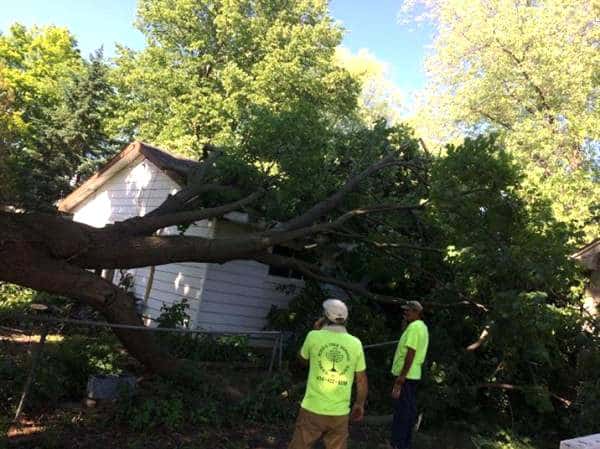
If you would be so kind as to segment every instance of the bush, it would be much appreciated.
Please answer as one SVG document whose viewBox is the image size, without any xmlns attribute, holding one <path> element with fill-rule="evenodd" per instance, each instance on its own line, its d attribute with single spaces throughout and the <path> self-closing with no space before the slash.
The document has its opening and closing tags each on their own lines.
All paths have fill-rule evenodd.
<svg viewBox="0 0 600 449">
<path fill-rule="evenodd" d="M 199 371 L 193 376 L 199 380 L 196 386 L 181 385 L 169 380 L 154 378 L 140 385 L 136 394 L 125 393 L 119 398 L 113 418 L 116 422 L 137 431 L 147 430 L 164 426 L 173 431 L 181 431 L 188 427 L 206 426 L 219 427 L 226 425 L 238 424 L 242 421 L 252 421 L 264 423 L 288 423 L 297 411 L 298 395 L 291 392 L 291 381 L 289 375 L 280 373 L 266 379 L 263 373 L 235 373 L 245 378 L 234 381 L 234 385 L 239 386 L 247 382 L 248 391 L 239 402 L 234 401 L 215 385 L 215 378 L 210 378 Z M 233 374 L 226 378 L 231 381 Z"/>
<path fill-rule="evenodd" d="M 171 430 L 176 430 L 182 427 L 185 415 L 184 402 L 180 397 L 158 398 L 147 397 L 142 399 L 136 399 L 132 394 L 124 394 L 119 402 L 115 415 L 116 420 L 121 423 L 126 425 L 133 430 L 140 432 L 159 426 L 164 426 Z"/>
<path fill-rule="evenodd" d="M 47 343 L 42 354 L 36 371 L 34 384 L 32 390 L 30 405 L 35 406 L 54 404 L 62 400 L 81 400 L 85 395 L 87 381 L 91 375 L 98 374 L 120 373 L 123 362 L 125 356 L 117 350 L 116 341 L 104 339 L 91 339 L 79 336 L 68 336 L 63 341 Z"/>
<path fill-rule="evenodd" d="M 598 422 L 600 414 L 600 378 L 593 381 L 587 381 L 581 382 L 577 389 L 577 396 L 572 407 L 572 415 L 570 421 L 571 426 L 577 435 L 582 435 L 591 434 L 598 431 Z"/>
<path fill-rule="evenodd" d="M 199 333 L 197 334 L 158 332 L 158 341 L 172 354 L 178 357 L 198 361 L 231 362 L 260 362 L 260 353 L 250 347 L 248 337 L 243 335 L 225 336 L 218 336 Z M 184 297 L 181 302 L 161 307 L 161 314 L 157 319 L 158 327 L 167 328 L 188 328 L 190 317 L 188 313 L 189 305 Z"/>
<path fill-rule="evenodd" d="M 191 426 L 209 425 L 217 427 L 222 425 L 232 413 L 233 407 L 211 383 L 207 382 L 202 374 L 198 373 L 198 384 L 196 388 L 179 385 L 174 382 L 160 378 L 154 378 L 140 385 L 136 393 L 123 392 L 117 403 L 113 419 L 118 423 L 126 426 L 136 431 L 141 431 L 164 426 L 171 430 L 182 430 L 186 425 Z"/>
<path fill-rule="evenodd" d="M 533 446 L 532 446 L 530 441 L 526 439 L 522 440 L 508 432 L 500 431 L 496 435 L 490 436 L 476 435 L 471 438 L 471 440 L 476 449 L 537 449 Z"/>
<path fill-rule="evenodd" d="M 0 317 L 12 312 L 24 312 L 28 309 L 36 294 L 33 290 L 12 284 L 3 282 L 0 282 Z"/>
<path fill-rule="evenodd" d="M 297 412 L 297 403 L 300 398 L 295 397 L 291 389 L 292 383 L 289 375 L 282 373 L 278 373 L 260 383 L 238 404 L 236 412 L 244 418 L 253 421 L 268 423 L 276 423 L 289 422 Z"/>
</svg>

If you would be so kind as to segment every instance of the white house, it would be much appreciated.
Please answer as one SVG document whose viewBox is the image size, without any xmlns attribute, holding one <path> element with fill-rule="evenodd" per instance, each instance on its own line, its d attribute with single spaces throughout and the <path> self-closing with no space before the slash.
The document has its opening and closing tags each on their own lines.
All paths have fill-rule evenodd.
<svg viewBox="0 0 600 449">
<path fill-rule="evenodd" d="M 190 306 L 189 312 L 192 327 L 213 331 L 255 331 L 263 329 L 266 322 L 266 316 L 272 305 L 285 306 L 303 282 L 290 272 L 275 270 L 259 262 L 239 260 L 221 264 L 193 263 L 181 263 L 129 270 L 133 293 L 143 301 L 142 312 L 145 317 L 155 318 L 160 314 L 161 306 L 176 303 L 186 297 Z M 73 215 L 73 220 L 98 227 L 135 216 L 143 216 L 161 204 L 167 196 L 179 190 L 185 178 L 185 170 L 197 162 L 175 157 L 161 150 L 140 142 L 134 142 L 109 161 L 104 167 L 58 204 L 60 211 Z M 229 214 L 229 219 L 214 219 L 197 222 L 188 228 L 185 235 L 200 236 L 210 238 L 221 237 L 247 231 L 243 223 L 243 214 Z M 162 230 L 163 234 L 178 233 L 174 227 Z"/>
<path fill-rule="evenodd" d="M 585 295 L 586 293 L 584 307 L 588 312 L 594 316 L 600 315 L 600 238 L 598 238 L 586 245 L 571 256 L 585 268 L 589 275 L 589 282 L 586 288 Z"/>
</svg>

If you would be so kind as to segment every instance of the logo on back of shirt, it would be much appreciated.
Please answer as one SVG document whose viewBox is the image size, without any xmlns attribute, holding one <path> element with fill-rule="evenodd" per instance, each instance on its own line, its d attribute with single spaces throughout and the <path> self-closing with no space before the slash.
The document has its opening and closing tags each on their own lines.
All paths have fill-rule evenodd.
<svg viewBox="0 0 600 449">
<path fill-rule="evenodd" d="M 320 348 L 318 354 L 318 365 L 321 372 L 317 377 L 317 380 L 331 384 L 343 385 L 347 385 L 348 381 L 347 373 L 350 371 L 350 355 L 347 349 L 338 343 L 327 343 Z"/>
</svg>

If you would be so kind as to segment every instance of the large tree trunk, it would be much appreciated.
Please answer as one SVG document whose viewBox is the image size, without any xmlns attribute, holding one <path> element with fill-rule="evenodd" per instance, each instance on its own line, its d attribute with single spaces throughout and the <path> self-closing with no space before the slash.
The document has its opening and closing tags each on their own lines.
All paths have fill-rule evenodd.
<svg viewBox="0 0 600 449">
<path fill-rule="evenodd" d="M 138 326 L 144 325 L 135 310 L 134 299 L 123 290 L 90 271 L 71 265 L 63 261 L 51 258 L 44 252 L 22 243 L 4 241 L 0 247 L 0 279 L 34 289 L 66 296 L 78 300 L 100 312 L 109 323 Z M 181 361 L 172 357 L 160 348 L 151 332 L 115 328 L 114 332 L 131 355 L 153 371 L 161 375 L 174 376 L 182 365 Z"/>
</svg>

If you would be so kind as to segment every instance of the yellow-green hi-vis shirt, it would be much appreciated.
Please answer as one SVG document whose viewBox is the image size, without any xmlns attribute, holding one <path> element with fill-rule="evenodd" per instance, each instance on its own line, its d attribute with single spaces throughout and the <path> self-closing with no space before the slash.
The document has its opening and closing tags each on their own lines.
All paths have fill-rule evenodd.
<svg viewBox="0 0 600 449">
<path fill-rule="evenodd" d="M 299 354 L 305 359 L 309 360 L 309 371 L 306 392 L 300 407 L 316 414 L 334 416 L 341 416 L 349 414 L 351 394 L 355 372 L 366 371 L 366 364 L 362 344 L 359 339 L 347 333 L 342 326 L 331 326 L 337 330 L 314 330 L 309 332 Z"/>
<path fill-rule="evenodd" d="M 429 340 L 428 328 L 422 320 L 415 320 L 410 323 L 402 334 L 397 347 L 394 357 L 391 371 L 393 375 L 398 376 L 403 368 L 407 352 L 407 348 L 411 348 L 415 350 L 415 355 L 410 369 L 407 374 L 406 378 L 417 380 L 421 379 L 421 368 L 427 352 Z"/>
</svg>

